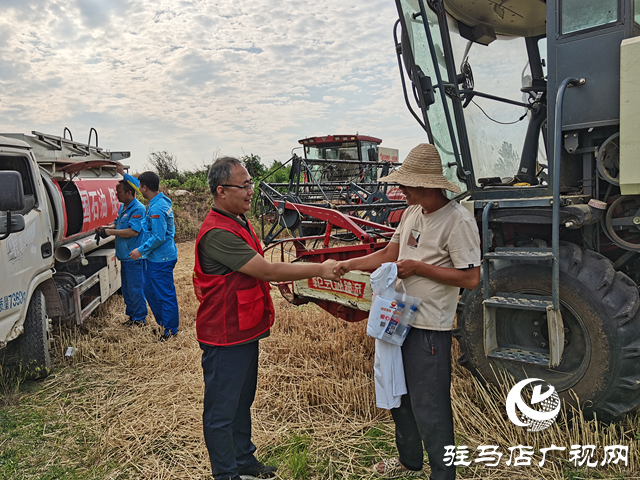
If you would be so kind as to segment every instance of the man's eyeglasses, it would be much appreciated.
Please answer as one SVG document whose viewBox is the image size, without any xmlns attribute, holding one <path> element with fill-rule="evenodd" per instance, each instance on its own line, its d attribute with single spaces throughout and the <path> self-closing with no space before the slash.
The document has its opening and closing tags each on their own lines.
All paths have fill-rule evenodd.
<svg viewBox="0 0 640 480">
<path fill-rule="evenodd" d="M 241 185 L 243 186 L 237 185 L 221 185 L 219 186 L 227 187 L 231 187 L 248 190 L 254 190 L 255 184 L 254 182 L 253 182 L 246 185 Z"/>
</svg>

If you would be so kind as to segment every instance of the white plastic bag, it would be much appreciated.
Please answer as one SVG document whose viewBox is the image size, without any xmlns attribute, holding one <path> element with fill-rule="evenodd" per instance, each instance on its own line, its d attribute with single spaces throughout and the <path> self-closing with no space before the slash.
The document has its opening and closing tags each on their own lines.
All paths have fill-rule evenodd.
<svg viewBox="0 0 640 480">
<path fill-rule="evenodd" d="M 397 279 L 397 267 L 395 263 L 385 263 L 370 275 L 370 279 L 373 295 L 367 326 L 367 335 L 397 345 L 402 345 L 407 332 L 405 328 L 397 329 L 398 325 L 402 323 L 402 316 L 410 310 L 411 306 L 418 307 L 422 300 L 418 298 L 407 295 L 406 290 L 402 293 L 396 292 L 395 287 Z M 397 312 L 402 305 L 402 313 Z M 403 290 L 405 285 L 401 282 Z"/>
</svg>

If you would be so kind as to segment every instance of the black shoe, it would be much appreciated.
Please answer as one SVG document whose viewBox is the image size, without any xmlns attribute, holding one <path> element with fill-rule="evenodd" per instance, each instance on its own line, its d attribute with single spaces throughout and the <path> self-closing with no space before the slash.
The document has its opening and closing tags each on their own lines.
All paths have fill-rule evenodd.
<svg viewBox="0 0 640 480">
<path fill-rule="evenodd" d="M 259 462 L 249 467 L 238 467 L 238 473 L 243 480 L 258 479 L 271 479 L 276 477 L 277 468 L 272 466 L 268 466 Z"/>
<path fill-rule="evenodd" d="M 165 342 L 171 338 L 177 336 L 178 334 L 178 332 L 174 333 L 166 333 L 159 337 L 158 340 L 160 342 Z"/>
<path fill-rule="evenodd" d="M 127 326 L 130 327 L 134 326 L 141 327 L 145 326 L 145 323 L 141 321 L 135 321 L 132 319 L 130 319 L 122 323 L 123 326 Z"/>
</svg>

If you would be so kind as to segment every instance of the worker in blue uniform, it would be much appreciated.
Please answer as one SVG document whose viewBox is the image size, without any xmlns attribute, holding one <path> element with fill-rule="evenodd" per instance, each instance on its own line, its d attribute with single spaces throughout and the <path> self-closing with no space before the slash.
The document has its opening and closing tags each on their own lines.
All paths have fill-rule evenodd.
<svg viewBox="0 0 640 480">
<path fill-rule="evenodd" d="M 133 326 L 144 326 L 147 313 L 147 303 L 144 292 L 144 261 L 130 259 L 130 252 L 141 246 L 145 238 L 143 231 L 143 222 L 145 218 L 145 207 L 136 199 L 136 190 L 129 182 L 122 180 L 116 185 L 116 197 L 121 204 L 115 222 L 103 227 L 99 227 L 95 230 L 104 238 L 111 236 L 115 236 L 116 257 L 121 261 L 121 289 L 126 308 L 126 315 L 130 318 L 122 325 Z"/>
<path fill-rule="evenodd" d="M 126 181 L 137 185 L 143 197 L 149 201 L 146 218 L 143 224 L 145 234 L 147 238 L 143 244 L 130 252 L 130 258 L 134 260 L 142 258 L 146 260 L 145 284 L 144 289 L 145 295 L 157 323 L 161 328 L 161 342 L 166 340 L 178 334 L 179 322 L 179 311 L 173 273 L 177 260 L 177 250 L 174 239 L 175 233 L 174 219 L 171 200 L 159 191 L 159 176 L 153 172 L 143 172 L 137 179 L 129 174 L 124 175 Z"/>
</svg>

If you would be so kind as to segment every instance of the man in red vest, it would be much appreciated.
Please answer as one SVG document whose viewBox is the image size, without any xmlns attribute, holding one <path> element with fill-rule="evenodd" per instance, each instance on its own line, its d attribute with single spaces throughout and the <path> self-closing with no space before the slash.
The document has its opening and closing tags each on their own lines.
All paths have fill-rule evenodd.
<svg viewBox="0 0 640 480">
<path fill-rule="evenodd" d="M 196 328 L 198 340 L 203 351 L 202 363 L 205 385 L 203 424 L 204 435 L 215 480 L 237 480 L 251 478 L 267 479 L 275 477 L 276 468 L 262 464 L 253 456 L 256 449 L 251 440 L 251 423 L 250 408 L 254 400 L 257 382 L 258 358 L 258 341 L 267 336 L 274 319 L 274 309 L 270 294 L 269 281 L 289 281 L 318 276 L 329 279 L 339 279 L 333 271 L 336 262 L 330 259 L 322 264 L 286 263 L 269 263 L 264 259 L 260 242 L 244 214 L 250 210 L 254 187 L 251 177 L 240 161 L 234 158 L 222 157 L 214 163 L 208 173 L 208 183 L 213 196 L 214 204 L 203 224 L 196 241 L 193 283 L 200 305 L 197 313 Z"/>
</svg>

